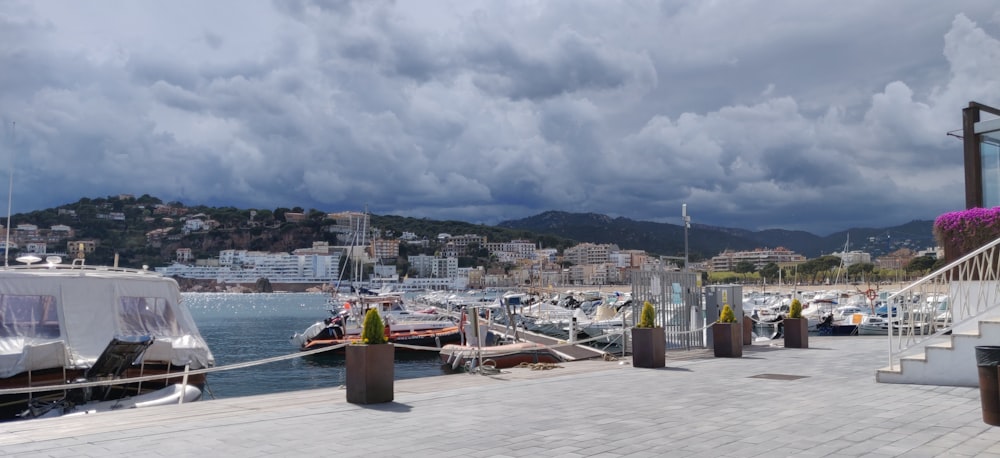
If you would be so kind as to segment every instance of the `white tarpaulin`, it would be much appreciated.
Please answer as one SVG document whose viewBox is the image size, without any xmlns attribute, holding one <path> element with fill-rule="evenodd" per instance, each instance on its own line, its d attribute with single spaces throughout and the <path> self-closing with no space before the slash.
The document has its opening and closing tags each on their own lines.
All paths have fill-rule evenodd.
<svg viewBox="0 0 1000 458">
<path fill-rule="evenodd" d="M 208 367 L 214 364 L 214 358 L 201 336 L 189 311 L 180 303 L 181 297 L 175 281 L 152 273 L 60 268 L 56 269 L 0 269 L 0 377 L 8 377 L 24 371 L 66 366 L 84 368 L 91 366 L 114 336 L 151 336 L 156 343 L 155 357 L 179 365 L 191 364 L 192 368 Z"/>
</svg>

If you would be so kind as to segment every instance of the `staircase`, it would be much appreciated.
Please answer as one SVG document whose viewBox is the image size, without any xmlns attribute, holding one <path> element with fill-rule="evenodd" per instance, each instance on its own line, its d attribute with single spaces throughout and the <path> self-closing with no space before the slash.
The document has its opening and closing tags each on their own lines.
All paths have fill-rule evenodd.
<svg viewBox="0 0 1000 458">
<path fill-rule="evenodd" d="M 978 387 L 978 371 L 976 366 L 975 347 L 982 345 L 1000 345 L 1000 262 L 1000 238 L 963 257 L 889 297 L 886 302 L 893 304 L 893 313 L 890 318 L 898 320 L 899 326 L 890 329 L 888 338 L 890 350 L 889 365 L 876 371 L 876 382 L 948 386 Z M 934 301 L 942 306 L 932 308 Z"/>
<path fill-rule="evenodd" d="M 982 345 L 1000 345 L 1000 318 L 976 320 L 976 328 L 964 331 L 955 331 L 950 335 L 939 337 L 937 341 L 930 342 L 922 347 L 922 351 L 902 357 L 894 368 L 885 368 L 877 370 L 876 377 L 877 382 L 947 386 L 957 386 L 974 387 L 978 386 L 978 375 L 974 347 Z"/>
</svg>

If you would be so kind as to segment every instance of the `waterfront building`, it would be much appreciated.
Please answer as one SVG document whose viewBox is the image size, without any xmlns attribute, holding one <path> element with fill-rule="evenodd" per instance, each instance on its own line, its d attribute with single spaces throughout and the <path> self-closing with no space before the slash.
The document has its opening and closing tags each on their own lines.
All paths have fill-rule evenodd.
<svg viewBox="0 0 1000 458">
<path fill-rule="evenodd" d="M 408 256 L 408 261 L 410 265 L 410 269 L 414 271 L 417 277 L 428 278 L 454 278 L 458 276 L 458 258 L 450 257 L 445 258 L 436 256 L 424 255 Z"/>
<path fill-rule="evenodd" d="M 243 250 L 224 250 L 220 252 L 217 265 L 192 265 L 176 263 L 166 267 L 157 267 L 155 270 L 163 275 L 205 280 L 214 280 L 220 283 L 242 284 L 255 283 L 258 279 L 265 278 L 274 283 L 303 283 L 312 284 L 329 283 L 339 277 L 340 252 L 335 252 L 328 254 L 304 254 L 272 253 Z"/>
<path fill-rule="evenodd" d="M 470 255 L 484 246 L 486 242 L 486 237 L 472 234 L 466 234 L 457 236 L 449 236 L 444 239 L 444 243 L 442 247 L 442 255 L 448 257 L 456 257 Z"/>
<path fill-rule="evenodd" d="M 569 283 L 576 285 L 606 285 L 610 283 L 609 278 L 614 279 L 618 279 L 619 275 L 615 266 L 608 263 L 601 263 L 599 264 L 576 264 L 569 266 Z"/>
<path fill-rule="evenodd" d="M 736 265 L 744 261 L 752 263 L 757 270 L 772 262 L 782 266 L 795 265 L 806 261 L 805 257 L 783 247 L 778 247 L 773 249 L 761 248 L 750 251 L 739 251 L 727 250 L 711 259 L 711 269 L 714 271 L 733 271 Z"/>
<path fill-rule="evenodd" d="M 485 243 L 485 246 L 491 256 L 493 256 L 500 262 L 514 263 L 518 260 L 525 259 L 530 259 L 536 248 L 534 242 L 527 240 L 514 240 L 510 242 L 495 242 Z"/>
<path fill-rule="evenodd" d="M 383 260 L 396 259 L 399 255 L 399 240 L 393 239 L 384 239 L 380 238 L 372 240 L 371 244 L 371 248 L 374 258 L 378 260 Z"/>
<path fill-rule="evenodd" d="M 619 247 L 614 244 L 604 244 L 582 243 L 575 246 L 568 248 L 564 251 L 563 259 L 575 265 L 594 264 L 601 264 L 610 262 L 610 254 L 619 251 Z"/>
</svg>

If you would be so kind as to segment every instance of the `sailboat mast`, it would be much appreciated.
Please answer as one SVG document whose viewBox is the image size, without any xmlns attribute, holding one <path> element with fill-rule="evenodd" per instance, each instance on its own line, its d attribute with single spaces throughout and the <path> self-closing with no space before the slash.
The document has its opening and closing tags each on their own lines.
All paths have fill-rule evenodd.
<svg viewBox="0 0 1000 458">
<path fill-rule="evenodd" d="M 4 266 L 8 268 L 9 264 L 10 230 L 12 207 L 13 177 L 14 162 L 13 147 L 10 150 L 9 175 L 8 210 L 6 228 L 4 255 Z M 16 122 L 12 121 L 11 126 L 11 132 L 12 144 L 16 126 Z"/>
</svg>

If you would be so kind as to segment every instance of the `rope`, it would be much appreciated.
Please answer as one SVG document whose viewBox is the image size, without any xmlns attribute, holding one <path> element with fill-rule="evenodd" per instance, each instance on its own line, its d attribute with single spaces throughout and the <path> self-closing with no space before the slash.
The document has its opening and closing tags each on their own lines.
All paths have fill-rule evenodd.
<svg viewBox="0 0 1000 458">
<path fill-rule="evenodd" d="M 185 374 L 189 376 L 246 368 L 325 352 L 339 349 L 344 347 L 348 344 L 340 344 L 338 345 L 253 361 L 231 364 L 231 365 L 191 370 L 166 374 L 151 375 L 137 377 L 98 381 L 68 383 L 64 385 L 52 385 L 24 388 L 0 389 L 0 395 L 54 391 L 110 385 L 117 385 L 181 377 Z"/>
<path fill-rule="evenodd" d="M 558 365 L 554 363 L 547 363 L 543 362 L 533 363 L 523 362 L 514 367 L 521 368 L 529 368 L 532 370 L 547 370 L 557 368 L 562 368 L 563 366 Z"/>
<path fill-rule="evenodd" d="M 745 319 L 749 319 L 755 323 L 763 325 L 776 325 L 779 323 L 783 322 L 784 318 L 780 319 L 781 320 L 769 321 L 763 321 L 756 319 L 755 320 L 752 316 L 746 315 L 744 317 Z"/>
</svg>

